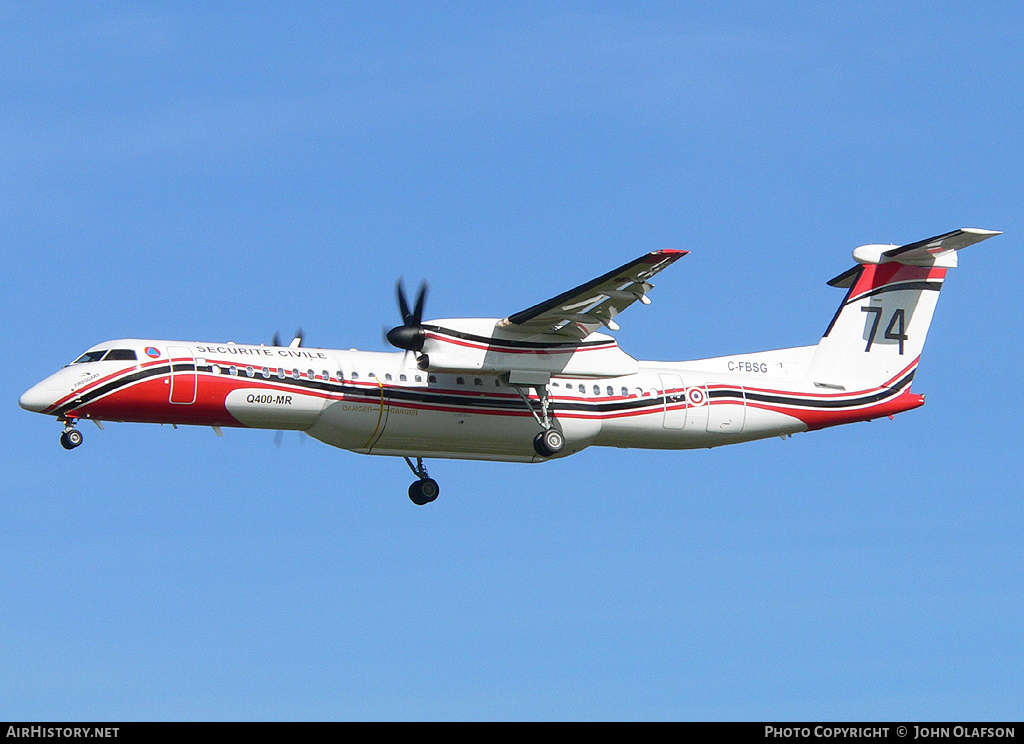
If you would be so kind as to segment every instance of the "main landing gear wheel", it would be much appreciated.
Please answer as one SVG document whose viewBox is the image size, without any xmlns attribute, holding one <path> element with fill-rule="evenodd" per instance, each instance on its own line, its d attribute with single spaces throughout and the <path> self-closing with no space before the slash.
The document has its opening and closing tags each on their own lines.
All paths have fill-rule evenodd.
<svg viewBox="0 0 1024 744">
<path fill-rule="evenodd" d="M 60 435 L 60 442 L 63 447 L 68 450 L 74 449 L 82 444 L 83 440 L 83 436 L 77 429 L 67 429 Z"/>
<path fill-rule="evenodd" d="M 535 451 L 542 457 L 550 457 L 560 452 L 565 444 L 564 436 L 560 430 L 553 428 L 548 428 L 537 435 L 534 439 L 533 443 Z"/>
<path fill-rule="evenodd" d="M 413 482 L 410 486 L 408 491 L 410 499 L 413 503 L 419 506 L 425 505 L 435 500 L 439 494 L 439 487 L 436 481 L 429 478 Z"/>
</svg>

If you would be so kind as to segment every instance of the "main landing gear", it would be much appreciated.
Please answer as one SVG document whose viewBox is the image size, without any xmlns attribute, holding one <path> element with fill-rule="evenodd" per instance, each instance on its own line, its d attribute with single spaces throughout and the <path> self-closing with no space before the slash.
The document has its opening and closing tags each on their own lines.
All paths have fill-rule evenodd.
<svg viewBox="0 0 1024 744">
<path fill-rule="evenodd" d="M 430 478 L 421 458 L 417 457 L 415 467 L 409 457 L 404 457 L 406 462 L 418 479 L 411 484 L 408 491 L 411 501 L 418 506 L 423 506 L 435 500 L 439 494 L 439 487 L 436 481 Z"/>
<path fill-rule="evenodd" d="M 536 386 L 540 404 L 541 412 L 537 412 L 526 393 L 518 385 L 514 388 L 543 430 L 534 437 L 533 446 L 537 454 L 546 458 L 556 455 L 563 449 L 565 442 L 564 436 L 560 429 L 556 428 L 555 423 L 549 415 L 549 396 L 546 384 Z"/>
<path fill-rule="evenodd" d="M 65 424 L 65 428 L 60 437 L 60 443 L 66 450 L 71 450 L 81 445 L 83 441 L 83 435 L 76 429 L 74 420 L 68 420 Z"/>
</svg>

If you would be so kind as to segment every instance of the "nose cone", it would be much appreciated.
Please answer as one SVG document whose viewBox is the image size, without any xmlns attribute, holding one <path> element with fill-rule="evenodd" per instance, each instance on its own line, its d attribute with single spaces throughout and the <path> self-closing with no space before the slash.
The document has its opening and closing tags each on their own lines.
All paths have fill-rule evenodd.
<svg viewBox="0 0 1024 744">
<path fill-rule="evenodd" d="M 19 399 L 19 404 L 23 409 L 34 412 L 42 412 L 54 402 L 54 393 L 50 386 L 44 381 L 34 386 L 25 392 Z"/>
</svg>

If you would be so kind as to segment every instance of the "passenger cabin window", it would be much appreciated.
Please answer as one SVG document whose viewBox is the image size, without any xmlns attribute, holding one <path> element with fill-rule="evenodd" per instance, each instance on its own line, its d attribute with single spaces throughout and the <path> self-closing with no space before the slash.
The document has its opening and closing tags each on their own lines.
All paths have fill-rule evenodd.
<svg viewBox="0 0 1024 744">
<path fill-rule="evenodd" d="M 583 385 L 582 383 L 578 385 L 578 389 L 580 393 L 586 394 L 586 390 L 584 384 Z"/>
<path fill-rule="evenodd" d="M 385 376 L 385 380 L 388 381 L 392 381 L 393 379 L 392 374 L 390 373 L 386 373 Z"/>
<path fill-rule="evenodd" d="M 481 378 L 475 378 L 474 381 L 474 385 L 477 386 L 482 386 L 483 383 Z"/>
<path fill-rule="evenodd" d="M 609 396 L 614 396 L 614 391 L 612 386 L 607 386 L 606 390 L 606 394 Z"/>
<path fill-rule="evenodd" d="M 457 385 L 464 385 L 465 383 L 464 378 L 460 377 L 457 377 L 456 382 Z"/>
<path fill-rule="evenodd" d="M 99 350 L 97 351 L 93 351 L 87 352 L 71 363 L 73 364 L 79 364 L 99 361 L 108 350 Z"/>
<path fill-rule="evenodd" d="M 130 349 L 112 349 L 103 358 L 104 361 L 137 361 L 137 356 L 135 351 Z"/>
<path fill-rule="evenodd" d="M 322 374 L 323 376 L 324 381 L 329 381 L 330 379 L 330 374 L 328 370 L 323 370 Z"/>
<path fill-rule="evenodd" d="M 310 369 L 308 371 L 308 379 L 312 380 L 315 379 L 315 374 L 314 370 Z"/>
<path fill-rule="evenodd" d="M 593 387 L 593 391 L 595 396 L 600 396 L 600 386 L 595 384 Z"/>
<path fill-rule="evenodd" d="M 403 374 L 400 374 L 399 379 L 399 380 L 403 382 L 407 381 L 407 375 Z"/>
<path fill-rule="evenodd" d="M 355 380 L 359 379 L 359 373 L 355 371 L 354 370 L 351 374 L 351 379 Z"/>
</svg>

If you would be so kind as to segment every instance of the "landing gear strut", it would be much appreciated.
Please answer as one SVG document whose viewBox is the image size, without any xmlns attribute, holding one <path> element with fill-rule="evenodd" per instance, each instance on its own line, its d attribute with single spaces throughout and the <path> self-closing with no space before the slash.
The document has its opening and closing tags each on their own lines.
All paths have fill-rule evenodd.
<svg viewBox="0 0 1024 744">
<path fill-rule="evenodd" d="M 65 428 L 60 437 L 60 442 L 63 447 L 68 450 L 74 449 L 82 444 L 83 440 L 83 435 L 75 427 L 75 420 L 71 419 L 65 422 Z"/>
<path fill-rule="evenodd" d="M 421 458 L 417 458 L 415 467 L 409 457 L 404 457 L 406 462 L 418 479 L 411 484 L 408 491 L 410 500 L 418 506 L 422 506 L 435 500 L 439 494 L 439 487 L 436 481 L 430 478 Z"/>
<path fill-rule="evenodd" d="M 560 429 L 556 428 L 553 420 L 549 415 L 549 396 L 546 384 L 536 386 L 541 408 L 540 414 L 536 411 L 528 396 L 520 386 L 514 387 L 542 429 L 542 431 L 534 437 L 533 444 L 535 451 L 542 457 L 551 457 L 557 454 L 563 449 L 565 441 L 564 436 Z"/>
</svg>

